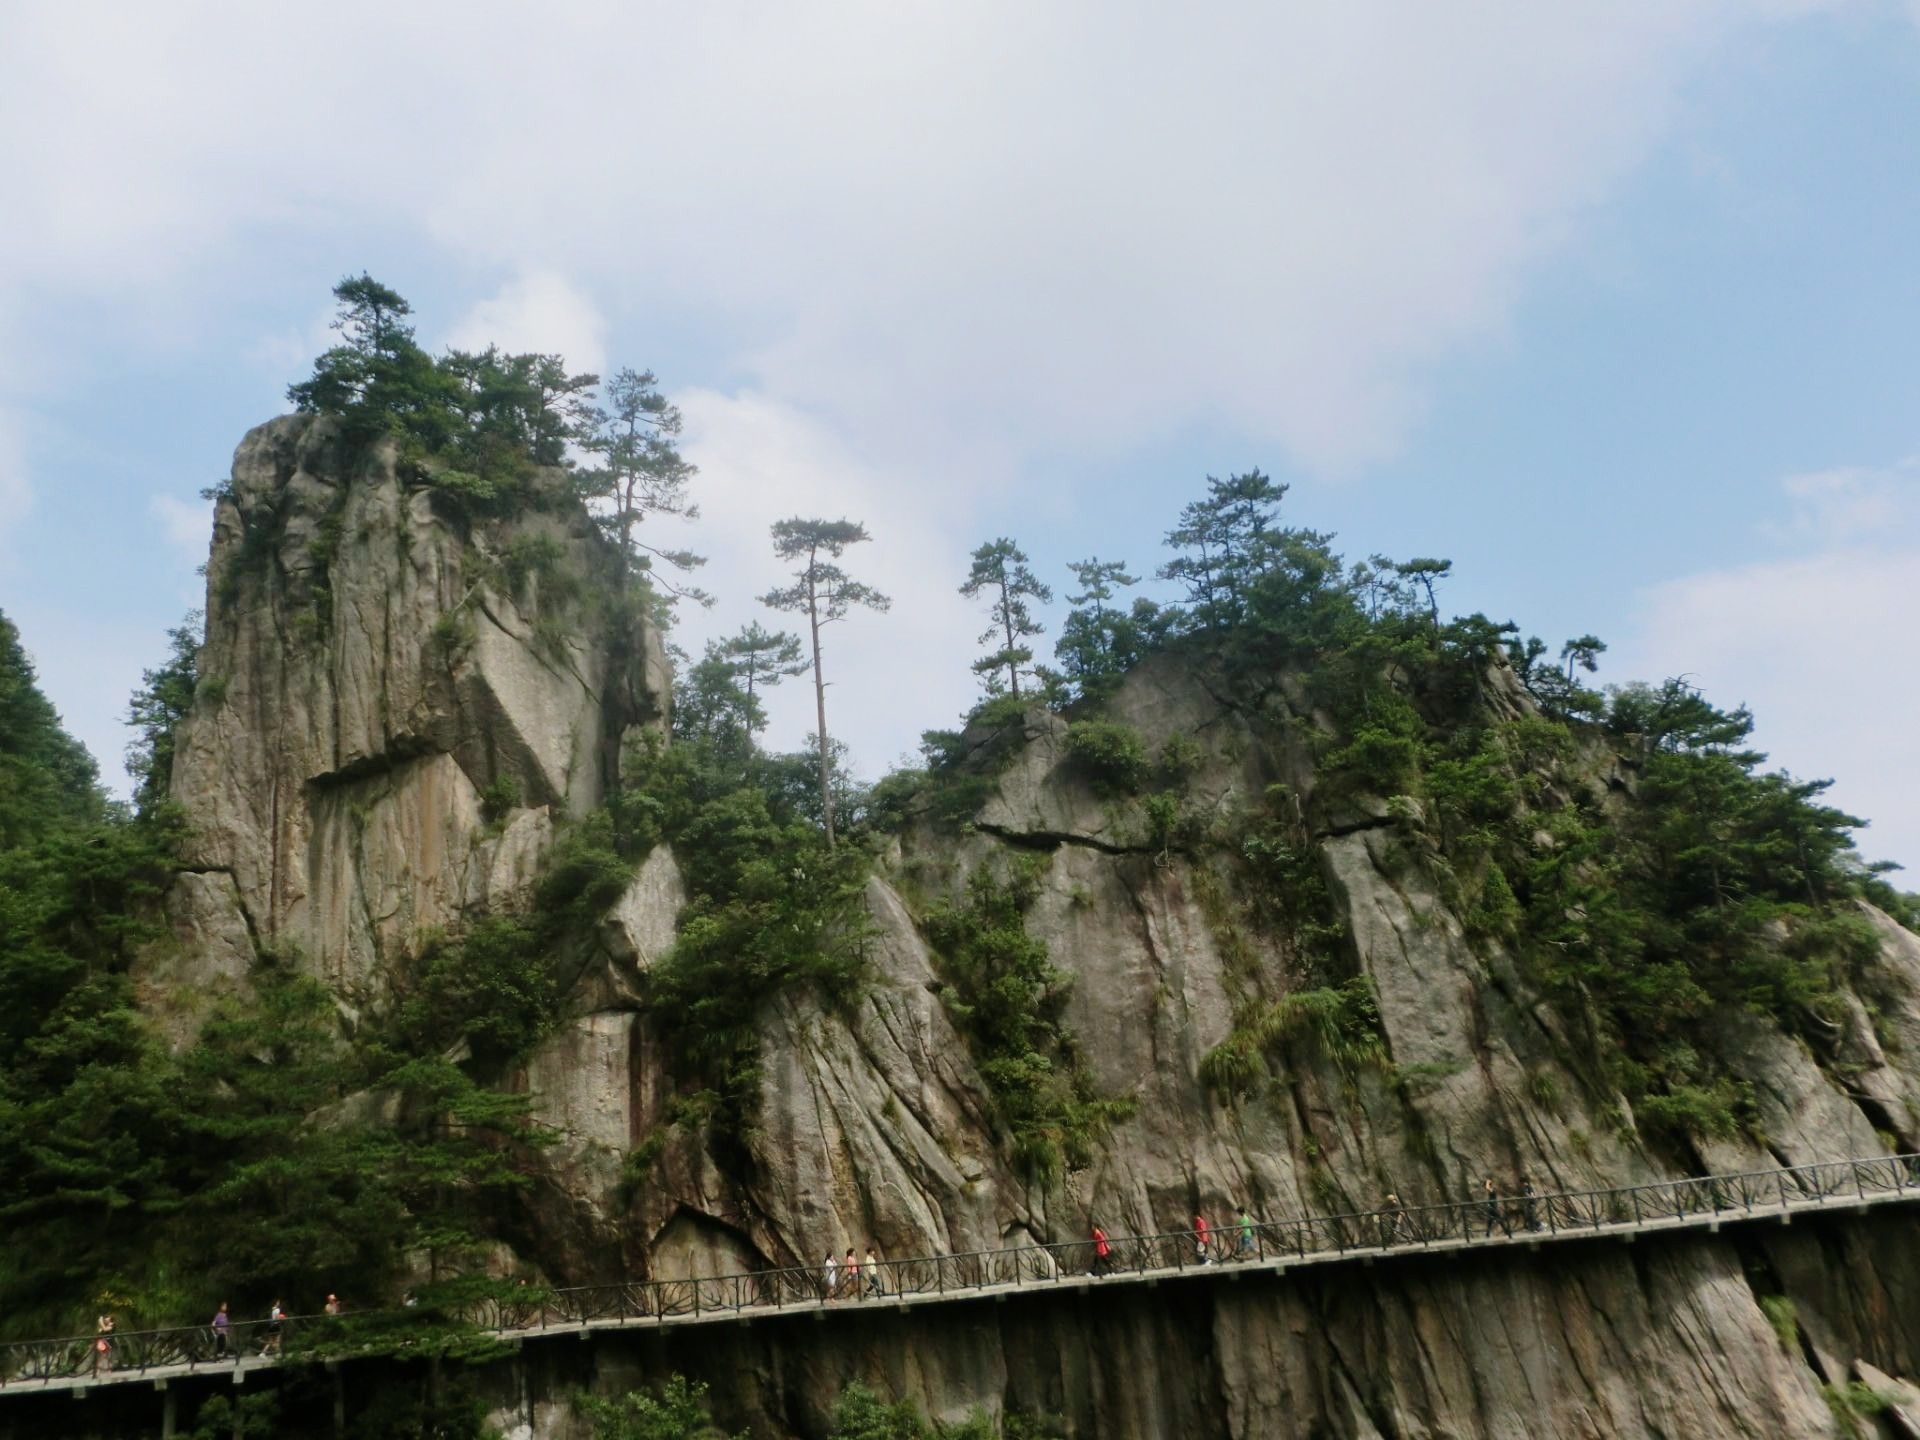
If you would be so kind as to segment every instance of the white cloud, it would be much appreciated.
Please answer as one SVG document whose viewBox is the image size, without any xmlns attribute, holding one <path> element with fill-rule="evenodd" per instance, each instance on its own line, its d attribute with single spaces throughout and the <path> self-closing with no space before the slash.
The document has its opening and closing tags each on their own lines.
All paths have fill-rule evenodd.
<svg viewBox="0 0 1920 1440">
<path fill-rule="evenodd" d="M 1911 527 L 1920 528 L 1920 456 L 1914 456 L 1887 468 L 1841 467 L 1789 477 L 1781 486 L 1794 505 L 1786 525 L 1770 527 L 1775 538 L 1815 539 L 1830 543 L 1901 533 Z"/>
<path fill-rule="evenodd" d="M 480 350 L 493 343 L 508 351 L 523 353 L 557 353 L 565 357 L 572 371 L 601 373 L 607 366 L 607 322 L 603 314 L 563 276 L 553 271 L 533 270 L 522 273 L 492 297 L 476 304 L 451 332 L 447 343 L 460 349 Z"/>
<path fill-rule="evenodd" d="M 0 52 L 0 184 L 10 201 L 0 265 L 18 283 L 134 296 L 176 292 L 180 276 L 212 293 L 231 255 L 276 235 L 429 234 L 452 263 L 525 273 L 493 302 L 486 329 L 529 322 L 526 341 L 592 351 L 598 333 L 571 287 L 583 283 L 638 318 L 670 311 L 735 341 L 735 359 L 759 390 L 835 418 L 868 452 L 906 462 L 989 425 L 1015 455 L 1035 444 L 1125 448 L 1221 417 L 1324 471 L 1350 468 L 1392 451 L 1421 407 L 1426 374 L 1461 341 L 1496 334 L 1529 273 L 1655 144 L 1687 79 L 1733 31 L 1814 6 L 1730 0 L 1494 0 L 1414 6 L 1377 0 L 1330 6 L 986 3 L 920 8 L 870 0 L 776 8 L 734 0 L 674 7 L 581 4 L 544 12 L 537 27 L 506 2 L 375 7 L 369 2 L 309 10 L 210 3 L 123 9 L 109 27 L 60 4 L 8 6 Z"/>
<path fill-rule="evenodd" d="M 33 499 L 24 446 L 19 437 L 16 419 L 4 408 L 0 408 L 0 559 L 3 559 L 21 521 L 31 509 Z"/>
<path fill-rule="evenodd" d="M 1910 889 L 1920 884 L 1920 743 L 1915 740 L 1914 717 L 1920 710 L 1920 676 L 1908 662 L 1916 613 L 1920 611 L 1920 471 L 1910 462 L 1884 470 L 1836 470 L 1784 481 L 1791 523 L 1772 528 L 1799 536 L 1800 553 L 1678 578 L 1654 587 L 1643 596 L 1641 628 L 1621 649 L 1625 673 L 1690 674 L 1718 704 L 1749 703 L 1757 717 L 1756 739 L 1777 765 L 1803 776 L 1835 779 L 1832 802 L 1874 823 L 1859 839 L 1867 857 L 1897 860 L 1910 871 L 1898 880 Z"/>
<path fill-rule="evenodd" d="M 969 547 L 952 517 L 964 508 L 956 487 L 945 500 L 869 464 L 813 419 L 763 395 L 694 391 L 676 397 L 686 417 L 685 452 L 701 469 L 702 516 L 695 539 L 710 557 L 698 580 L 723 598 L 711 612 L 685 608 L 677 641 L 697 657 L 705 640 L 731 633 L 754 618 L 773 628 L 795 628 L 794 618 L 766 610 L 754 598 L 782 581 L 768 534 L 773 521 L 794 515 L 855 519 L 867 525 L 873 543 L 849 549 L 843 564 L 895 602 L 886 614 L 859 612 L 824 632 L 829 734 L 848 743 L 860 769 L 871 776 L 915 749 L 921 728 L 949 722 L 971 703 L 975 684 L 966 664 L 978 622 L 957 590 Z M 769 740 L 777 749 L 797 748 L 816 725 L 810 681 L 789 681 L 771 696 Z"/>
<path fill-rule="evenodd" d="M 159 525 L 162 536 L 169 546 L 197 565 L 206 559 L 211 529 L 211 507 L 206 501 L 188 501 L 172 495 L 162 494 L 150 498 L 149 510 Z"/>
</svg>

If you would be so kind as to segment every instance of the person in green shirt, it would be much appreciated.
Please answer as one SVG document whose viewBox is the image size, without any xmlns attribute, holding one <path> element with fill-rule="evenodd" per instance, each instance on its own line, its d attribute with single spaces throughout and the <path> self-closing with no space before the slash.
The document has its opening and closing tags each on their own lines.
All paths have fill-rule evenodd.
<svg viewBox="0 0 1920 1440">
<path fill-rule="evenodd" d="M 1255 1223 L 1251 1216 L 1249 1207 L 1243 1205 L 1240 1211 L 1238 1229 L 1239 1234 L 1237 1250 L 1238 1256 L 1243 1259 L 1253 1256 L 1256 1250 L 1254 1230 Z"/>
</svg>

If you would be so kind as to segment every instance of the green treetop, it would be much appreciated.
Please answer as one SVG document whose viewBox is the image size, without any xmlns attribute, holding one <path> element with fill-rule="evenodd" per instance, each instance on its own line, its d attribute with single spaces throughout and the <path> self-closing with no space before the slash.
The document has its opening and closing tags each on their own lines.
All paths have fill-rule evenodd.
<svg viewBox="0 0 1920 1440">
<path fill-rule="evenodd" d="M 1096 697 L 1113 689 L 1123 675 L 1164 639 L 1172 616 L 1144 597 L 1136 598 L 1130 608 L 1110 605 L 1119 587 L 1130 587 L 1138 582 L 1122 562 L 1102 562 L 1096 558 L 1068 564 L 1082 591 L 1067 597 L 1072 608 L 1063 623 L 1055 652 L 1070 687 L 1082 696 Z"/>
<path fill-rule="evenodd" d="M 661 393 L 654 373 L 622 369 L 606 384 L 605 406 L 587 411 L 581 443 L 599 462 L 578 477 L 583 495 L 606 506 L 598 514 L 603 529 L 614 540 L 629 572 L 650 571 L 656 560 L 684 573 L 705 564 L 704 558 L 684 549 L 664 548 L 638 538 L 637 529 L 649 516 L 664 515 L 695 520 L 699 508 L 690 500 L 689 485 L 697 470 L 679 453 L 677 438 L 683 426 L 680 412 Z M 710 604 L 709 597 L 693 586 L 666 584 L 671 593 Z"/>
<path fill-rule="evenodd" d="M 816 696 L 818 770 L 825 833 L 830 846 L 835 838 L 831 751 L 826 716 L 821 630 L 824 625 L 844 619 L 855 607 L 885 612 L 892 605 L 889 597 L 850 577 L 837 562 L 849 546 L 871 540 L 863 525 L 843 519 L 836 521 L 795 517 L 774 523 L 772 530 L 775 553 L 780 560 L 794 564 L 792 584 L 768 592 L 761 601 L 772 609 L 806 615 Z"/>
<path fill-rule="evenodd" d="M 1042 633 L 1042 627 L 1032 616 L 1029 601 L 1048 603 L 1053 592 L 1033 574 L 1027 557 L 1010 538 L 1001 537 L 979 546 L 973 553 L 971 570 L 959 593 L 970 599 L 987 596 L 990 623 L 980 636 L 980 643 L 997 646 L 974 662 L 973 668 L 983 679 L 989 694 L 1001 693 L 1001 676 L 1005 676 L 1005 689 L 1017 700 L 1020 695 L 1020 674 L 1030 669 L 1034 656 L 1026 640 Z"/>
<path fill-rule="evenodd" d="M 57 713 L 38 686 L 34 668 L 11 621 L 0 614 L 0 850 L 24 843 L 53 830 L 98 819 L 104 802 L 97 781 L 97 767 L 85 748 L 62 728 Z"/>
<path fill-rule="evenodd" d="M 1270 559 L 1278 507 L 1288 488 L 1255 470 L 1223 480 L 1208 476 L 1206 496 L 1183 507 L 1178 525 L 1165 537 L 1176 556 L 1161 566 L 1160 577 L 1185 584 L 1195 623 L 1201 629 L 1219 629 L 1236 623 L 1244 616 L 1249 590 Z"/>
</svg>

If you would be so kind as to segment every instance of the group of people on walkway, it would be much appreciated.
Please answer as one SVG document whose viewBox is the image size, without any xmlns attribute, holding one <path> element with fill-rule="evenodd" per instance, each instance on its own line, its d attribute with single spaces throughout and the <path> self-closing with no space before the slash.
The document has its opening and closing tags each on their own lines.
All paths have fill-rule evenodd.
<svg viewBox="0 0 1920 1440">
<path fill-rule="evenodd" d="M 886 1294 L 882 1268 L 873 1244 L 869 1244 L 865 1252 L 864 1264 L 857 1258 L 854 1248 L 848 1248 L 843 1259 L 839 1259 L 829 1250 L 823 1262 L 821 1280 L 823 1301 L 831 1302 L 837 1299 L 863 1299 Z"/>
<path fill-rule="evenodd" d="M 1261 1233 L 1267 1223 L 1255 1218 L 1251 1206 L 1242 1204 L 1224 1227 L 1213 1225 L 1204 1213 L 1194 1213 L 1187 1235 L 1196 1264 L 1203 1265 L 1254 1258 L 1263 1253 Z M 1484 1182 L 1481 1203 L 1484 1221 L 1483 1238 L 1490 1238 L 1497 1228 L 1510 1237 L 1517 1229 L 1542 1230 L 1541 1198 L 1530 1176 L 1522 1175 L 1517 1192 L 1502 1192 L 1490 1176 Z M 1416 1237 L 1407 1210 L 1397 1193 L 1388 1192 L 1373 1215 L 1351 1217 L 1357 1221 L 1371 1220 L 1376 1242 L 1385 1248 Z M 1098 1277 L 1112 1272 L 1115 1260 L 1114 1242 L 1098 1223 L 1090 1223 L 1091 1273 Z"/>
<path fill-rule="evenodd" d="M 90 1348 L 88 1372 L 96 1377 L 112 1373 L 119 1346 L 117 1319 L 112 1312 L 103 1312 L 97 1317 L 94 1335 Z M 211 1359 L 225 1359 L 237 1354 L 233 1319 L 229 1302 L 221 1301 L 208 1324 Z M 288 1316 L 280 1299 L 276 1298 L 268 1308 L 257 1332 L 260 1344 L 259 1355 L 263 1357 L 277 1355 L 281 1348 Z M 329 1293 L 323 1308 L 324 1315 L 335 1316 L 345 1313 L 337 1295 Z"/>
</svg>

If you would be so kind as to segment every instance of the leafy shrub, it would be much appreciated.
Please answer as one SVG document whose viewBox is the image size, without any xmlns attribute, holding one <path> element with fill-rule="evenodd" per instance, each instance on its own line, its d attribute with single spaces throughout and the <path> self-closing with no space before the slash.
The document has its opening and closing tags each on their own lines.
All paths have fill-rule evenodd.
<svg viewBox="0 0 1920 1440">
<path fill-rule="evenodd" d="M 1136 730 L 1121 723 L 1102 720 L 1087 720 L 1070 723 L 1065 742 L 1066 753 L 1073 764 L 1089 781 L 1096 793 L 1108 798 L 1116 798 L 1137 793 L 1148 779 L 1151 769 L 1144 743 Z"/>
<path fill-rule="evenodd" d="M 1723 1078 L 1710 1084 L 1676 1084 L 1665 1092 L 1642 1096 L 1635 1104 L 1636 1116 L 1642 1125 L 1677 1136 L 1719 1139 L 1731 1139 L 1739 1133 L 1743 1115 L 1751 1114 L 1752 1102 L 1750 1087 Z"/>
<path fill-rule="evenodd" d="M 1199 1076 L 1209 1091 L 1221 1098 L 1238 1098 L 1252 1093 L 1269 1072 L 1258 1036 L 1250 1029 L 1235 1027 L 1226 1038 L 1207 1052 L 1200 1062 Z"/>
<path fill-rule="evenodd" d="M 941 903 L 927 916 L 926 925 L 950 984 L 942 997 L 974 1053 L 1008 1131 L 1012 1154 L 1025 1174 L 1049 1182 L 1063 1171 L 1085 1168 L 1110 1125 L 1132 1113 L 1131 1099 L 1100 1096 L 1075 1056 L 1073 1038 L 1061 1019 L 1072 978 L 1051 964 L 1045 946 L 1027 934 L 1023 916 L 1037 894 L 1045 859 L 1024 855 L 1009 863 L 1002 878 L 984 864 L 969 879 L 965 904 Z"/>
<path fill-rule="evenodd" d="M 1798 1349 L 1799 1334 L 1796 1308 L 1791 1298 L 1784 1295 L 1767 1295 L 1759 1298 L 1759 1306 L 1776 1335 L 1783 1350 L 1793 1353 Z"/>
<path fill-rule="evenodd" d="M 888 1403 L 862 1381 L 854 1380 L 844 1388 L 836 1400 L 830 1419 L 829 1440 L 931 1440 L 933 1432 L 916 1406 L 906 1398 Z"/>
<path fill-rule="evenodd" d="M 593 1440 L 729 1440 L 711 1418 L 708 1401 L 708 1386 L 675 1374 L 655 1391 L 631 1391 L 612 1400 L 583 1394 L 575 1398 L 575 1406 L 592 1427 Z"/>
<path fill-rule="evenodd" d="M 1177 790 L 1183 788 L 1200 767 L 1204 759 L 1204 753 L 1198 743 L 1183 733 L 1176 731 L 1168 736 L 1158 752 L 1155 768 L 1157 781 L 1165 787 Z"/>
<path fill-rule="evenodd" d="M 480 805 L 483 816 L 489 823 L 496 823 L 520 805 L 521 797 L 520 788 L 512 776 L 502 774 L 494 778 L 480 793 Z"/>
</svg>

